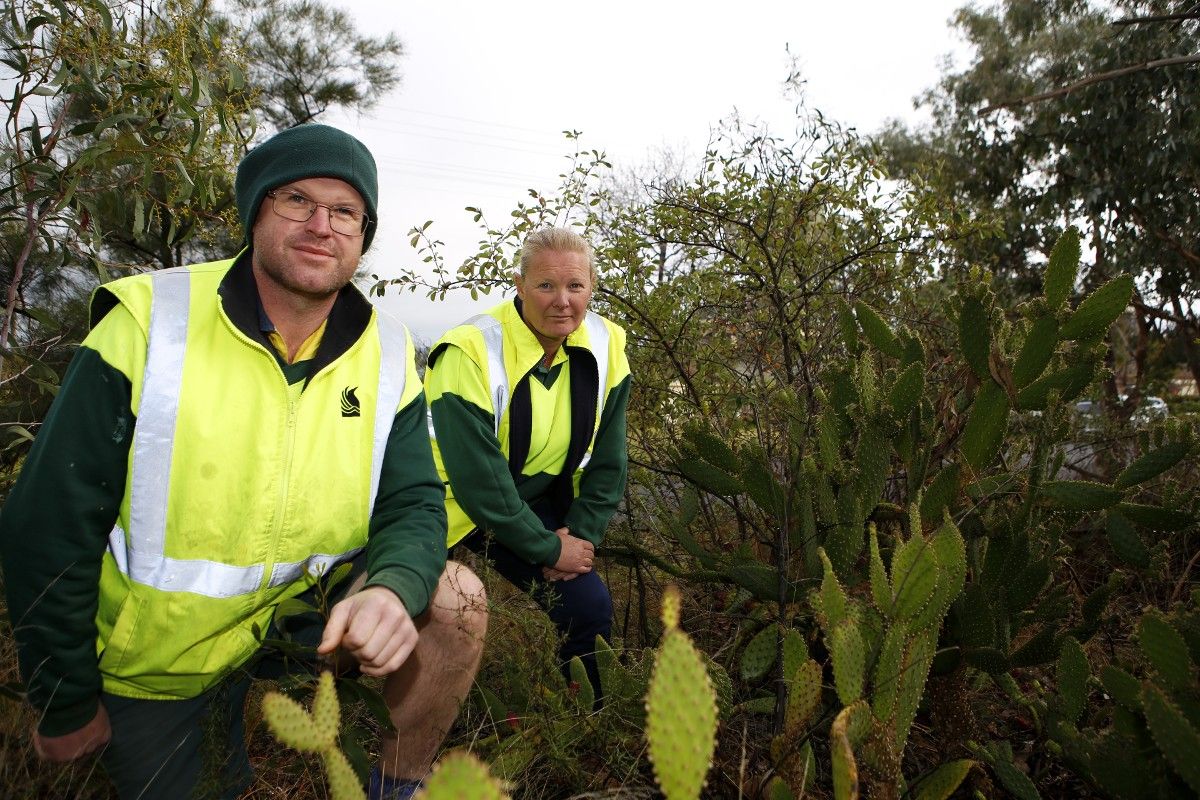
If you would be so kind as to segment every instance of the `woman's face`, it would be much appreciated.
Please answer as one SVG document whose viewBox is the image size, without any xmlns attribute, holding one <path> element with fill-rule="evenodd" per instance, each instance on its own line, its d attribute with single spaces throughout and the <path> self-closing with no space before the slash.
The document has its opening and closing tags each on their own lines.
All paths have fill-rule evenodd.
<svg viewBox="0 0 1200 800">
<path fill-rule="evenodd" d="M 522 300 L 524 320 L 549 354 L 567 337 L 583 323 L 593 288 L 591 272 L 586 255 L 577 252 L 543 251 L 532 258 L 523 277 L 518 276 L 514 282 L 519 296 Z"/>
</svg>

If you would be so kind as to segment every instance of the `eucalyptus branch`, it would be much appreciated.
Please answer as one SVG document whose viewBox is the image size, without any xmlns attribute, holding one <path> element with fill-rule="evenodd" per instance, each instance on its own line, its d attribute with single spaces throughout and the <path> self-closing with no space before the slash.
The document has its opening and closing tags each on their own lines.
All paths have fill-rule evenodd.
<svg viewBox="0 0 1200 800">
<path fill-rule="evenodd" d="M 1067 95 L 1082 88 L 1135 73 L 1173 66 L 1200 63 L 1200 54 L 1153 60 L 1093 75 L 1059 88 L 1033 95 L 1004 101 L 987 106 L 978 112 L 978 116 L 985 116 L 997 110 L 1027 105 Z"/>
</svg>

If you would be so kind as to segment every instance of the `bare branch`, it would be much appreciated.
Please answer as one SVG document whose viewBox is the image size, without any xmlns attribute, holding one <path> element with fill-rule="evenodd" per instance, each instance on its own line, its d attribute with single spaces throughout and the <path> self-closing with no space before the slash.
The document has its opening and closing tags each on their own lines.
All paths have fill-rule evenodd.
<svg viewBox="0 0 1200 800">
<path fill-rule="evenodd" d="M 1026 105 L 1066 95 L 1081 88 L 1134 73 L 1172 66 L 1200 63 L 1200 54 L 1154 60 L 1090 76 L 1063 87 L 1037 94 L 1005 101 L 985 107 L 978 112 L 979 117 L 1000 109 Z"/>
</svg>

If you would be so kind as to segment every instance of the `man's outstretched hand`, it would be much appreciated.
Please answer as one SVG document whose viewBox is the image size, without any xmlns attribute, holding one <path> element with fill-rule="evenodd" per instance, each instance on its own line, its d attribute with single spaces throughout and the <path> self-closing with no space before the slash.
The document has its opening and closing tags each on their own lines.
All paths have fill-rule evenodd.
<svg viewBox="0 0 1200 800">
<path fill-rule="evenodd" d="M 322 640 L 317 649 L 320 654 L 332 654 L 339 646 L 355 657 L 363 673 L 372 676 L 385 676 L 398 670 L 417 644 L 418 633 L 410 615 L 398 596 L 385 586 L 371 586 L 351 595 L 334 606 L 325 627 Z"/>
</svg>

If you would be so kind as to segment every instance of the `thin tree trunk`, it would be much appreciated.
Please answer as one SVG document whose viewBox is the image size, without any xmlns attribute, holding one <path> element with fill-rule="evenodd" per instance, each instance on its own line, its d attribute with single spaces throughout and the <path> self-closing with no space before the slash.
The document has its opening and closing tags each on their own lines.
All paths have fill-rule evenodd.
<svg viewBox="0 0 1200 800">
<path fill-rule="evenodd" d="M 1176 315 L 1180 320 L 1178 324 L 1180 328 L 1178 333 L 1192 377 L 1198 389 L 1200 389 L 1200 350 L 1196 346 L 1197 327 L 1190 315 L 1186 314 L 1178 295 L 1170 297 Z"/>
<path fill-rule="evenodd" d="M 26 202 L 26 232 L 25 241 L 13 267 L 13 274 L 7 290 L 3 318 L 0 322 L 0 376 L 3 376 L 18 298 L 20 282 L 23 278 L 24 268 L 31 254 L 37 231 L 37 220 L 35 214 L 35 206 L 33 202 Z"/>
</svg>

